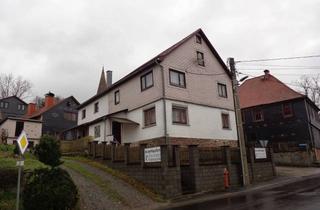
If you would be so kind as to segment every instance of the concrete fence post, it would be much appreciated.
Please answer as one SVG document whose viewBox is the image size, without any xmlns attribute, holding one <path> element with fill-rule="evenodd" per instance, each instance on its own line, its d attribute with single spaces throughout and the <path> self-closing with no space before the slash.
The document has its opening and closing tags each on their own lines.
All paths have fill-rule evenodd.
<svg viewBox="0 0 320 210">
<path fill-rule="evenodd" d="M 199 191 L 198 190 L 198 182 L 199 176 L 198 178 L 199 166 L 199 152 L 198 145 L 190 145 L 188 146 L 189 152 L 189 160 L 190 168 L 191 184 L 195 192 Z"/>
<path fill-rule="evenodd" d="M 130 149 L 130 143 L 125 143 L 124 146 L 124 161 L 126 165 L 128 165 L 130 161 L 130 155 L 129 157 L 130 153 L 129 155 Z"/>
<path fill-rule="evenodd" d="M 144 156 L 144 151 L 147 145 L 148 144 L 142 143 L 144 144 L 140 144 L 140 160 L 141 168 L 144 168 L 145 167 Z"/>
<path fill-rule="evenodd" d="M 163 168 L 167 168 L 168 166 L 168 145 L 162 145 L 160 146 L 161 150 L 161 167 Z"/>
</svg>

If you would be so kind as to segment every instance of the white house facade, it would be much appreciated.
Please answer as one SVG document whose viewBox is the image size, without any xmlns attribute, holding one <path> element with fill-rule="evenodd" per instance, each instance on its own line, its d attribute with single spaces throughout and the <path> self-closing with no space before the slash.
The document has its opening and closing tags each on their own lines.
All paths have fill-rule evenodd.
<svg viewBox="0 0 320 210">
<path fill-rule="evenodd" d="M 208 144 L 214 146 L 230 145 L 237 146 L 237 133 L 230 73 L 225 65 L 201 29 L 199 29 L 190 35 L 155 57 L 115 83 L 111 83 L 110 72 L 108 72 L 106 85 L 101 85 L 101 80 L 98 88 L 105 87 L 105 88 L 79 106 L 78 119 L 78 137 L 90 135 L 97 141 L 115 141 L 119 143 L 137 143 L 146 142 L 154 144 Z"/>
</svg>

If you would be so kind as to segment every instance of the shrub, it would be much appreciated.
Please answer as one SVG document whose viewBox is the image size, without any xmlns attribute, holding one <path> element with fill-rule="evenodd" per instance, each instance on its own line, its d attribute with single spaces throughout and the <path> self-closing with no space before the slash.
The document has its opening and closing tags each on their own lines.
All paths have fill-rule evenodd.
<svg viewBox="0 0 320 210">
<path fill-rule="evenodd" d="M 58 141 L 52 136 L 45 135 L 41 137 L 40 142 L 35 148 L 35 155 L 38 159 L 40 161 L 47 165 L 49 165 L 52 167 L 56 167 L 63 163 L 60 160 L 61 155 L 60 148 Z"/>
<path fill-rule="evenodd" d="M 45 169 L 36 169 L 31 175 L 27 177 L 23 192 L 23 205 L 25 210 L 69 210 L 74 208 L 77 202 L 78 198 L 78 194 L 77 189 L 68 173 L 64 170 L 59 168 L 55 168 L 49 169 L 43 168 Z"/>
</svg>

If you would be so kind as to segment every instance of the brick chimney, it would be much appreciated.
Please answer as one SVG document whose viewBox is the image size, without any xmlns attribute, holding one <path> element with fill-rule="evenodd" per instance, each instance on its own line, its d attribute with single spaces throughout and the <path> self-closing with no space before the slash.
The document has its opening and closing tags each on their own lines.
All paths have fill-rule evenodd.
<svg viewBox="0 0 320 210">
<path fill-rule="evenodd" d="M 36 112 L 36 104 L 34 103 L 29 103 L 27 109 L 27 115 L 30 116 L 34 113 Z"/>
<path fill-rule="evenodd" d="M 54 95 L 55 97 L 55 95 L 49 91 L 45 96 L 45 106 L 44 106 L 45 108 L 50 107 L 53 105 L 54 105 L 55 101 Z"/>
<path fill-rule="evenodd" d="M 270 72 L 269 70 L 265 69 L 264 72 L 264 78 L 262 79 L 267 80 L 269 78 Z"/>
</svg>

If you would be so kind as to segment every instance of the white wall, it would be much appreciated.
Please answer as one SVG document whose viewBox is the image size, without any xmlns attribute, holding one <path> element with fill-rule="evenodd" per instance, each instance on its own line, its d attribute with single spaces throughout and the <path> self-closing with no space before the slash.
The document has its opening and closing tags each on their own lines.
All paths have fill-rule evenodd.
<svg viewBox="0 0 320 210">
<path fill-rule="evenodd" d="M 84 107 L 78 111 L 78 125 L 80 125 L 84 123 L 89 122 L 105 115 L 108 114 L 108 94 L 107 94 Z M 94 113 L 94 104 L 97 102 L 99 102 L 99 111 L 96 113 Z M 82 110 L 83 110 L 86 109 L 86 116 L 83 120 L 82 117 Z"/>
<path fill-rule="evenodd" d="M 123 124 L 122 129 L 122 142 L 124 143 L 135 142 L 164 136 L 164 129 L 163 108 L 163 102 L 164 101 L 160 100 L 156 102 L 135 110 L 131 111 L 127 113 L 127 118 L 140 124 L 139 125 L 125 124 Z M 143 110 L 153 107 L 154 106 L 155 106 L 156 112 L 156 125 L 151 127 L 144 127 L 144 119 Z"/>
<path fill-rule="evenodd" d="M 231 111 L 215 108 L 179 102 L 175 101 L 168 100 L 166 101 L 167 111 L 167 119 L 168 135 L 171 137 L 199 138 L 208 139 L 231 140 L 237 140 L 237 133 L 236 129 L 235 112 Z M 189 125 L 177 125 L 172 123 L 172 104 L 177 105 L 187 106 L 188 112 Z M 230 118 L 230 129 L 223 129 L 222 124 L 221 113 L 228 113 Z"/>
<path fill-rule="evenodd" d="M 106 136 L 111 135 L 111 132 L 109 120 L 105 120 L 107 121 L 102 121 L 100 122 L 89 126 L 89 136 L 92 136 L 94 140 L 98 141 L 102 141 L 106 139 L 106 138 L 103 137 Z M 100 126 L 100 137 L 95 138 L 94 135 L 94 127 L 97 127 L 95 126 Z"/>
</svg>

